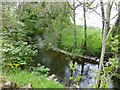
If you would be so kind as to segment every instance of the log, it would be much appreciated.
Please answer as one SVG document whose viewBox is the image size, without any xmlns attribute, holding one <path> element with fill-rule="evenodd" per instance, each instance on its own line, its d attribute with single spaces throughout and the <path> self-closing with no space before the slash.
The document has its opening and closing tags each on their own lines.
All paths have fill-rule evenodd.
<svg viewBox="0 0 120 90">
<path fill-rule="evenodd" d="M 98 64 L 99 63 L 98 58 L 98 57 L 85 56 L 77 55 L 76 55 L 72 53 L 70 53 L 66 51 L 60 49 L 56 47 L 51 44 L 49 44 L 49 48 L 54 51 L 60 53 L 65 54 L 63 55 L 69 56 L 71 59 L 76 60 L 74 59 L 81 61 L 81 59 L 83 59 L 88 62 L 93 62 Z"/>
</svg>

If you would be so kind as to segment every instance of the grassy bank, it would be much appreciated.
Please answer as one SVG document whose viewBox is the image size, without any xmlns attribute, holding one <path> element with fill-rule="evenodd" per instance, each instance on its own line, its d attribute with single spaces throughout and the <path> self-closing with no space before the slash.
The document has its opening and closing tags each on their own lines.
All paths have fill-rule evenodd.
<svg viewBox="0 0 120 90">
<path fill-rule="evenodd" d="M 55 82 L 47 79 L 47 77 L 40 75 L 36 75 L 33 73 L 25 70 L 17 69 L 11 69 L 2 75 L 9 81 L 17 83 L 18 85 L 22 87 L 23 86 L 29 84 L 31 84 L 33 88 L 63 88 L 65 87 L 61 84 L 58 84 Z"/>
<path fill-rule="evenodd" d="M 83 47 L 84 35 L 84 31 L 82 26 L 77 26 L 77 49 L 74 49 L 73 45 L 74 47 L 74 31 L 70 29 L 67 29 L 64 33 L 62 39 L 62 45 L 65 47 L 62 47 L 62 48 L 67 50 L 71 52 L 71 51 L 76 52 L 76 51 L 80 53 L 83 53 L 84 52 Z M 92 56 L 96 56 L 96 55 L 98 56 L 100 52 L 101 44 L 101 30 L 97 28 L 93 28 L 89 27 L 87 29 L 87 53 L 85 54 Z"/>
</svg>

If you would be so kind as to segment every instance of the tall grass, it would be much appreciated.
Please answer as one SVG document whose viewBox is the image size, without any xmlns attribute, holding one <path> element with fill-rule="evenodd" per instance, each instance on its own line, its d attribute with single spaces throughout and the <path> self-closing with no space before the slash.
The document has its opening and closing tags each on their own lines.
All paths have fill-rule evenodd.
<svg viewBox="0 0 120 90">
<path fill-rule="evenodd" d="M 92 28 L 88 27 L 87 30 L 87 54 L 86 52 L 87 55 L 96 56 L 97 55 L 98 56 L 100 52 L 101 44 L 101 30 L 97 28 Z M 69 51 L 70 49 L 74 50 L 74 46 L 73 48 L 74 44 L 74 32 L 72 28 L 70 29 L 68 29 L 64 31 L 64 34 L 62 38 L 62 43 L 64 47 L 63 46 L 64 49 L 67 48 L 69 49 L 65 49 Z M 83 48 L 84 36 L 84 30 L 82 26 L 77 26 L 77 51 L 80 51 L 82 54 L 84 52 Z"/>
</svg>

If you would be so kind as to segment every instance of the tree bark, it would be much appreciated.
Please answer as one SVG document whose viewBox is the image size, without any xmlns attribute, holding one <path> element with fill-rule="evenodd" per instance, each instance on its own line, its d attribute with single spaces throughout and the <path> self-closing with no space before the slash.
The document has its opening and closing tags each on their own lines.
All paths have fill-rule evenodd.
<svg viewBox="0 0 120 90">
<path fill-rule="evenodd" d="M 75 9 L 76 11 L 75 4 L 75 0 L 73 0 L 73 17 L 74 27 L 73 25 L 74 29 L 74 48 L 77 48 L 77 36 L 76 27 L 76 23 L 75 16 L 76 18 L 75 13 Z"/>
<path fill-rule="evenodd" d="M 103 37 L 103 32 L 105 24 L 104 20 L 105 18 L 104 8 L 103 4 L 103 0 L 100 0 L 101 11 L 102 15 L 102 39 Z"/>
<path fill-rule="evenodd" d="M 104 68 L 103 64 L 105 52 L 106 44 L 107 40 L 106 39 L 108 31 L 109 31 L 110 19 L 111 8 L 110 1 L 108 1 L 107 4 L 106 13 L 106 17 L 105 22 L 106 20 L 105 25 L 105 27 L 103 33 L 102 45 L 102 49 L 101 53 L 99 66 L 98 73 L 96 81 L 96 87 L 99 88 L 100 81 L 99 83 L 100 80 L 100 77 L 102 69 Z"/>
<path fill-rule="evenodd" d="M 106 11 L 106 19 L 105 23 L 106 35 L 106 37 L 110 29 L 110 21 L 111 9 L 110 1 L 108 1 Z"/>
<path fill-rule="evenodd" d="M 0 2 L 0 30 L 2 30 L 2 2 Z M 0 31 L 0 50 L 2 48 L 2 32 Z M 0 51 L 0 64 L 1 64 L 2 61 L 2 51 Z M 0 67 L 0 78 L 2 73 L 3 73 L 1 72 L 2 68 Z M 1 66 L 1 65 L 0 65 Z"/>
<path fill-rule="evenodd" d="M 118 33 L 120 33 L 120 2 L 119 0 L 118 5 L 119 11 L 118 9 L 119 15 L 119 24 Z M 118 55 L 120 58 L 120 34 L 118 37 Z"/>
<path fill-rule="evenodd" d="M 84 43 L 83 48 L 86 52 L 87 44 L 87 31 L 86 18 L 86 8 L 85 10 L 86 7 L 85 0 L 84 0 L 83 5 L 83 11 L 84 23 Z"/>
</svg>

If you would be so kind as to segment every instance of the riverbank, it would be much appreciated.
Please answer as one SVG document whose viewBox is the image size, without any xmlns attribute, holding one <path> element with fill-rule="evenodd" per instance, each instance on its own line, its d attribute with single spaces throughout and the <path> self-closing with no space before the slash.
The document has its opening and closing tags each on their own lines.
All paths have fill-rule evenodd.
<svg viewBox="0 0 120 90">
<path fill-rule="evenodd" d="M 1 83 L 1 87 L 7 88 L 7 87 L 10 88 L 29 88 L 28 86 L 30 86 L 30 88 L 65 88 L 64 87 L 63 85 L 52 80 L 48 80 L 46 76 L 41 75 L 37 75 L 34 73 L 27 70 L 23 70 L 16 68 L 14 69 L 8 69 L 10 70 L 5 72 L 7 73 L 3 73 L 3 76 L 4 78 L 1 78 L 0 83 Z M 13 86 L 9 84 L 7 86 L 6 83 L 8 83 L 7 82 L 16 84 L 16 86 Z M 4 81 L 2 80 L 4 79 Z M 3 87 L 2 85 L 3 83 Z M 4 86 L 6 85 L 6 87 Z"/>
<path fill-rule="evenodd" d="M 84 55 L 79 55 L 65 51 L 61 49 L 56 47 L 50 43 L 48 44 L 46 44 L 45 47 L 46 49 L 46 47 L 50 50 L 52 50 L 56 52 L 61 53 L 65 55 L 71 59 L 74 60 L 79 60 L 77 61 L 85 60 L 87 62 L 91 62 L 92 63 L 93 62 L 97 64 L 99 63 L 99 61 L 98 57 L 86 56 L 87 55 L 82 56 Z"/>
<path fill-rule="evenodd" d="M 59 47 L 61 49 L 69 52 L 73 52 L 77 54 L 77 53 L 79 54 L 83 54 L 88 56 L 92 56 L 99 57 L 101 50 L 101 42 L 102 44 L 101 40 L 102 42 L 101 33 L 101 29 L 97 28 L 87 27 L 87 31 L 86 34 L 87 32 L 86 43 L 86 51 L 84 48 L 84 27 L 82 26 L 76 26 L 76 33 L 77 31 L 76 38 L 76 43 L 77 41 L 76 45 L 77 44 L 75 48 L 74 45 L 74 41 L 75 43 L 74 38 L 75 38 L 74 35 L 74 30 L 70 28 L 66 29 L 61 31 L 61 38 L 57 39 L 56 38 L 53 34 L 49 35 L 49 37 L 47 36 L 45 36 L 46 41 L 51 43 L 55 46 Z"/>
</svg>

